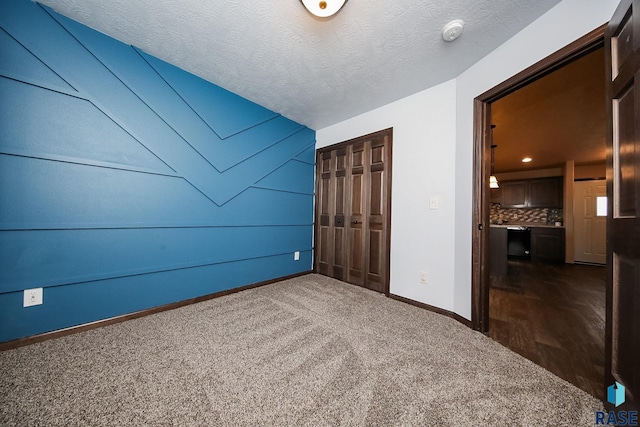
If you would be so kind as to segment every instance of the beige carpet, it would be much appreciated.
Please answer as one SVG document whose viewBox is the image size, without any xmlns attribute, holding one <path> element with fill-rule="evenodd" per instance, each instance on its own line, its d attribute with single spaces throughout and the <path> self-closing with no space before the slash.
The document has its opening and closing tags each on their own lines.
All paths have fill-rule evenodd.
<svg viewBox="0 0 640 427">
<path fill-rule="evenodd" d="M 0 353 L 0 426 L 27 425 L 65 426 L 72 425 L 186 425 L 257 425 L 502 426 L 593 426 L 595 411 L 603 408 L 598 400 L 506 348 L 450 319 L 323 276 L 309 275 L 128 322 Z"/>
</svg>

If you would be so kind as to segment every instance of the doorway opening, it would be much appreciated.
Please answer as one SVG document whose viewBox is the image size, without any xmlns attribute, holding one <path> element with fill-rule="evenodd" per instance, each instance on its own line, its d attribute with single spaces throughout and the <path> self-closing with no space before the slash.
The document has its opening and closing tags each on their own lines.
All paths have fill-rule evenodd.
<svg viewBox="0 0 640 427">
<path fill-rule="evenodd" d="M 525 92 L 542 79 L 591 55 L 603 51 L 605 25 L 476 98 L 474 116 L 474 223 L 478 225 L 473 238 L 472 324 L 475 328 L 599 398 L 604 380 L 604 346 L 606 271 L 603 267 L 574 265 L 573 207 L 574 159 L 567 158 L 566 164 L 542 164 L 540 151 L 535 155 L 522 149 L 527 145 L 499 138 L 510 127 L 524 128 L 531 124 L 528 116 L 509 121 L 500 116 L 514 107 L 505 101 L 512 95 Z M 509 236 L 521 237 L 525 234 L 530 244 L 519 253 L 519 257 L 507 254 Z M 513 166 L 517 155 L 519 163 L 524 157 L 531 157 L 541 165 L 540 169 L 500 165 L 509 158 Z M 489 175 L 494 175 L 490 162 L 492 147 L 496 152 L 495 171 L 501 190 L 489 189 Z M 567 321 L 563 328 L 549 322 L 552 317 Z M 605 141 L 602 137 L 602 171 L 605 171 Z M 582 322 L 572 322 L 574 313 L 583 317 Z M 565 150 L 560 143 L 556 143 L 554 152 Z M 504 239 L 504 255 L 500 251 L 500 239 Z M 607 127 L 604 116 L 601 121 L 602 128 Z M 604 88 L 604 66 L 602 66 L 602 84 Z M 579 351 L 582 358 L 572 359 Z M 528 134 L 535 134 L 536 129 L 531 129 Z"/>
</svg>

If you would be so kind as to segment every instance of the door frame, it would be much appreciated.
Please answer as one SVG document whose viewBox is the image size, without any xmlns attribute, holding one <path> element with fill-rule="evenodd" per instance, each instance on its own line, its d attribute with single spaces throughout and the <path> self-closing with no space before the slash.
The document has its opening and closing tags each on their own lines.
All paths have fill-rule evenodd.
<svg viewBox="0 0 640 427">
<path fill-rule="evenodd" d="M 387 296 L 390 296 L 390 268 L 391 236 L 392 187 L 393 153 L 393 127 L 391 127 L 357 137 L 334 144 L 316 149 L 316 165 L 313 170 L 317 172 L 317 164 L 320 158 L 322 152 L 336 149 L 345 148 L 355 144 L 361 143 L 371 139 L 385 136 L 388 137 L 388 173 L 385 190 L 388 195 L 388 203 L 386 213 L 385 211 L 387 233 L 385 242 L 386 246 L 385 261 L 385 274 L 382 293 Z M 319 274 L 318 267 L 318 259 L 317 232 L 316 228 L 319 223 L 320 213 L 319 214 L 318 204 L 315 200 L 319 193 L 319 178 L 316 173 L 315 179 L 314 216 L 314 221 L 313 246 L 314 250 L 313 263 L 313 272 Z"/>
<path fill-rule="evenodd" d="M 472 230 L 472 328 L 485 333 L 489 330 L 489 276 L 490 272 L 489 225 L 490 193 L 489 188 L 490 160 L 490 137 L 491 103 L 547 75 L 569 63 L 595 50 L 604 46 L 604 35 L 607 24 L 601 26 L 482 94 L 474 99 L 473 183 Z"/>
</svg>

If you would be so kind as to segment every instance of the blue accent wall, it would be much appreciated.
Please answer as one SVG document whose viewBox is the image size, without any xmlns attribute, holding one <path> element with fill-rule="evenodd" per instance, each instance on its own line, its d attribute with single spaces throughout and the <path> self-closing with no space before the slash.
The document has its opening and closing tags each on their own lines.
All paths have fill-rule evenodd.
<svg viewBox="0 0 640 427">
<path fill-rule="evenodd" d="M 0 1 L 0 342 L 69 327 L 310 270 L 312 265 L 312 236 L 315 132 L 284 117 L 158 59 L 27 0 Z M 43 287 L 43 305 L 23 308 L 23 289 Z M 300 251 L 300 261 L 294 261 L 293 251 Z"/>
</svg>

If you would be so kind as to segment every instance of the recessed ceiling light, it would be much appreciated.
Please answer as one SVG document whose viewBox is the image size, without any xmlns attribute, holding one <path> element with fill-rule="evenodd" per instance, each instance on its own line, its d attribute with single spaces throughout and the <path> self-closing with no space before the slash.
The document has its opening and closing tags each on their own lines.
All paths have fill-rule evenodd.
<svg viewBox="0 0 640 427">
<path fill-rule="evenodd" d="M 532 158 L 528 157 L 526 157 L 522 159 L 523 164 L 524 163 L 527 163 L 532 161 Z"/>
</svg>

